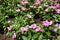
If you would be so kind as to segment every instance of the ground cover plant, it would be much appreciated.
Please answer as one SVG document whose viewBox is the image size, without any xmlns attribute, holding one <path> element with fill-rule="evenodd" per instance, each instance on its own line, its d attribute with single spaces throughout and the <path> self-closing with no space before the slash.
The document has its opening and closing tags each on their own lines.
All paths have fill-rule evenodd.
<svg viewBox="0 0 60 40">
<path fill-rule="evenodd" d="M 60 40 L 60 0 L 0 0 L 0 30 L 2 30 L 3 29 L 7 36 L 13 38 L 11 39 L 20 40 Z"/>
</svg>

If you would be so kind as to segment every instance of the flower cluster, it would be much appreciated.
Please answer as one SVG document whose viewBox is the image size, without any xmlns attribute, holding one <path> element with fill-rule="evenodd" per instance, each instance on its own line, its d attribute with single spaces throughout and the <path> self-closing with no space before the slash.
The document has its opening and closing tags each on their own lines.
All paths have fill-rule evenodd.
<svg viewBox="0 0 60 40">
<path fill-rule="evenodd" d="M 60 38 L 59 34 L 60 36 L 60 0 L 0 0 L 0 29 L 3 28 L 6 32 L 8 37 L 9 36 L 13 38 L 13 39 L 20 40 L 56 40 L 54 39 L 59 40 L 58 38 Z"/>
</svg>

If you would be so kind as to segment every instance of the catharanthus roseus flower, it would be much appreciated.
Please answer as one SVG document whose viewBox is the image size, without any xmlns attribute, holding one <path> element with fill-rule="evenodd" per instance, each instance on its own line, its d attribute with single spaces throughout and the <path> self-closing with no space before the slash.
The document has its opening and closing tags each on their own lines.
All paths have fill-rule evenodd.
<svg viewBox="0 0 60 40">
<path fill-rule="evenodd" d="M 57 23 L 53 26 L 58 27 L 60 25 Z"/>
<path fill-rule="evenodd" d="M 32 5 L 30 5 L 30 8 L 34 8 L 34 6 Z"/>
<path fill-rule="evenodd" d="M 24 7 L 22 7 L 21 10 L 24 11 L 27 9 Z"/>
<path fill-rule="evenodd" d="M 28 18 L 31 18 L 31 15 L 29 14 L 27 14 Z"/>
<path fill-rule="evenodd" d="M 60 8 L 60 4 L 56 4 L 56 7 L 59 8 Z"/>
<path fill-rule="evenodd" d="M 48 22 L 50 21 L 47 20 L 42 22 L 44 26 L 48 26 L 47 27 L 52 24 L 52 21 Z"/>
<path fill-rule="evenodd" d="M 38 8 L 42 8 L 42 6 L 38 6 Z"/>
<path fill-rule="evenodd" d="M 10 31 L 11 29 L 12 31 L 12 26 L 10 26 L 6 28 Z"/>
<path fill-rule="evenodd" d="M 40 4 L 42 0 L 38 0 L 33 4 L 37 5 Z"/>
<path fill-rule="evenodd" d="M 21 9 L 17 9 L 16 12 L 19 12 L 20 10 Z"/>
<path fill-rule="evenodd" d="M 55 10 L 58 11 L 56 12 L 60 14 L 60 9 Z"/>
<path fill-rule="evenodd" d="M 15 39 L 16 38 L 16 34 L 15 32 L 12 36 L 12 39 Z"/>
<path fill-rule="evenodd" d="M 55 10 L 58 8 L 55 6 L 49 6 L 49 8 L 51 8 Z"/>
<path fill-rule="evenodd" d="M 28 3 L 28 0 L 22 0 L 21 3 L 23 5 Z"/>
<path fill-rule="evenodd" d="M 27 31 L 29 29 L 25 27 L 21 27 L 21 32 L 23 35 L 24 31 Z"/>
<path fill-rule="evenodd" d="M 34 30 L 37 32 L 42 32 L 42 28 L 38 27 Z"/>
<path fill-rule="evenodd" d="M 37 28 L 37 25 L 35 24 L 31 24 L 33 25 L 29 26 L 29 28 L 33 28 L 33 29 Z"/>
<path fill-rule="evenodd" d="M 32 7 L 35 8 L 36 8 L 36 6 Z"/>
<path fill-rule="evenodd" d="M 46 11 L 44 12 L 48 12 L 48 8 L 44 10 Z"/>
<path fill-rule="evenodd" d="M 60 34 L 59 36 L 56 37 L 59 38 L 60 38 Z"/>
</svg>

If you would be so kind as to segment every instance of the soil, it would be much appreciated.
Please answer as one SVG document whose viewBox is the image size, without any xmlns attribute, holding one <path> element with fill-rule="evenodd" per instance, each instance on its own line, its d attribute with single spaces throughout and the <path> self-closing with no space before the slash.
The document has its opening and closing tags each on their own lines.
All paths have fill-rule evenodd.
<svg viewBox="0 0 60 40">
<path fill-rule="evenodd" d="M 0 40 L 15 40 L 11 38 L 6 36 L 5 34 L 0 34 Z"/>
</svg>

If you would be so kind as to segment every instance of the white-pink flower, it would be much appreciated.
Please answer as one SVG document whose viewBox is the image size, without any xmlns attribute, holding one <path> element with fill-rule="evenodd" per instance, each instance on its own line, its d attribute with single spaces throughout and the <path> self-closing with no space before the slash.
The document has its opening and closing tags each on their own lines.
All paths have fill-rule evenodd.
<svg viewBox="0 0 60 40">
<path fill-rule="evenodd" d="M 16 12 L 20 12 L 20 9 L 17 9 Z"/>
<path fill-rule="evenodd" d="M 32 7 L 35 8 L 36 8 L 36 6 Z"/>
<path fill-rule="evenodd" d="M 25 4 L 22 0 L 21 3 L 23 6 Z"/>
<path fill-rule="evenodd" d="M 33 29 L 37 28 L 37 25 L 35 24 L 31 24 L 33 25 L 29 26 L 29 28 L 33 28 Z"/>
<path fill-rule="evenodd" d="M 55 10 L 58 8 L 55 6 L 49 6 L 49 8 L 51 8 Z"/>
<path fill-rule="evenodd" d="M 48 8 L 44 10 L 46 11 L 44 12 L 48 12 Z"/>
<path fill-rule="evenodd" d="M 24 11 L 27 9 L 24 7 L 22 7 L 21 10 Z"/>
<path fill-rule="evenodd" d="M 60 34 L 59 36 L 56 37 L 59 38 L 60 38 Z"/>
<path fill-rule="evenodd" d="M 56 12 L 60 14 L 60 9 L 57 9 Z"/>
<path fill-rule="evenodd" d="M 53 26 L 58 27 L 60 25 L 57 23 Z"/>
<path fill-rule="evenodd" d="M 12 39 L 15 39 L 16 38 L 16 34 L 15 32 L 12 36 Z"/>
<path fill-rule="evenodd" d="M 38 6 L 38 8 L 42 8 L 42 6 Z"/>
<path fill-rule="evenodd" d="M 31 15 L 29 14 L 27 14 L 28 18 L 31 18 Z"/>
<path fill-rule="evenodd" d="M 23 35 L 24 31 L 28 31 L 28 28 L 24 27 L 21 27 L 21 32 Z"/>
<path fill-rule="evenodd" d="M 42 0 L 38 0 L 33 4 L 37 5 L 40 4 Z"/>
<path fill-rule="evenodd" d="M 6 28 L 10 31 L 11 29 L 12 31 L 12 26 L 10 26 Z"/>
<path fill-rule="evenodd" d="M 47 20 L 42 22 L 44 26 L 48 26 L 47 27 L 52 24 L 52 21 L 48 22 L 50 21 Z"/>
<path fill-rule="evenodd" d="M 21 3 L 23 5 L 28 3 L 28 0 L 22 0 Z"/>
<path fill-rule="evenodd" d="M 34 6 L 32 5 L 30 5 L 30 8 L 34 8 Z"/>
<path fill-rule="evenodd" d="M 34 30 L 37 32 L 42 32 L 42 28 L 38 27 Z"/>
</svg>

